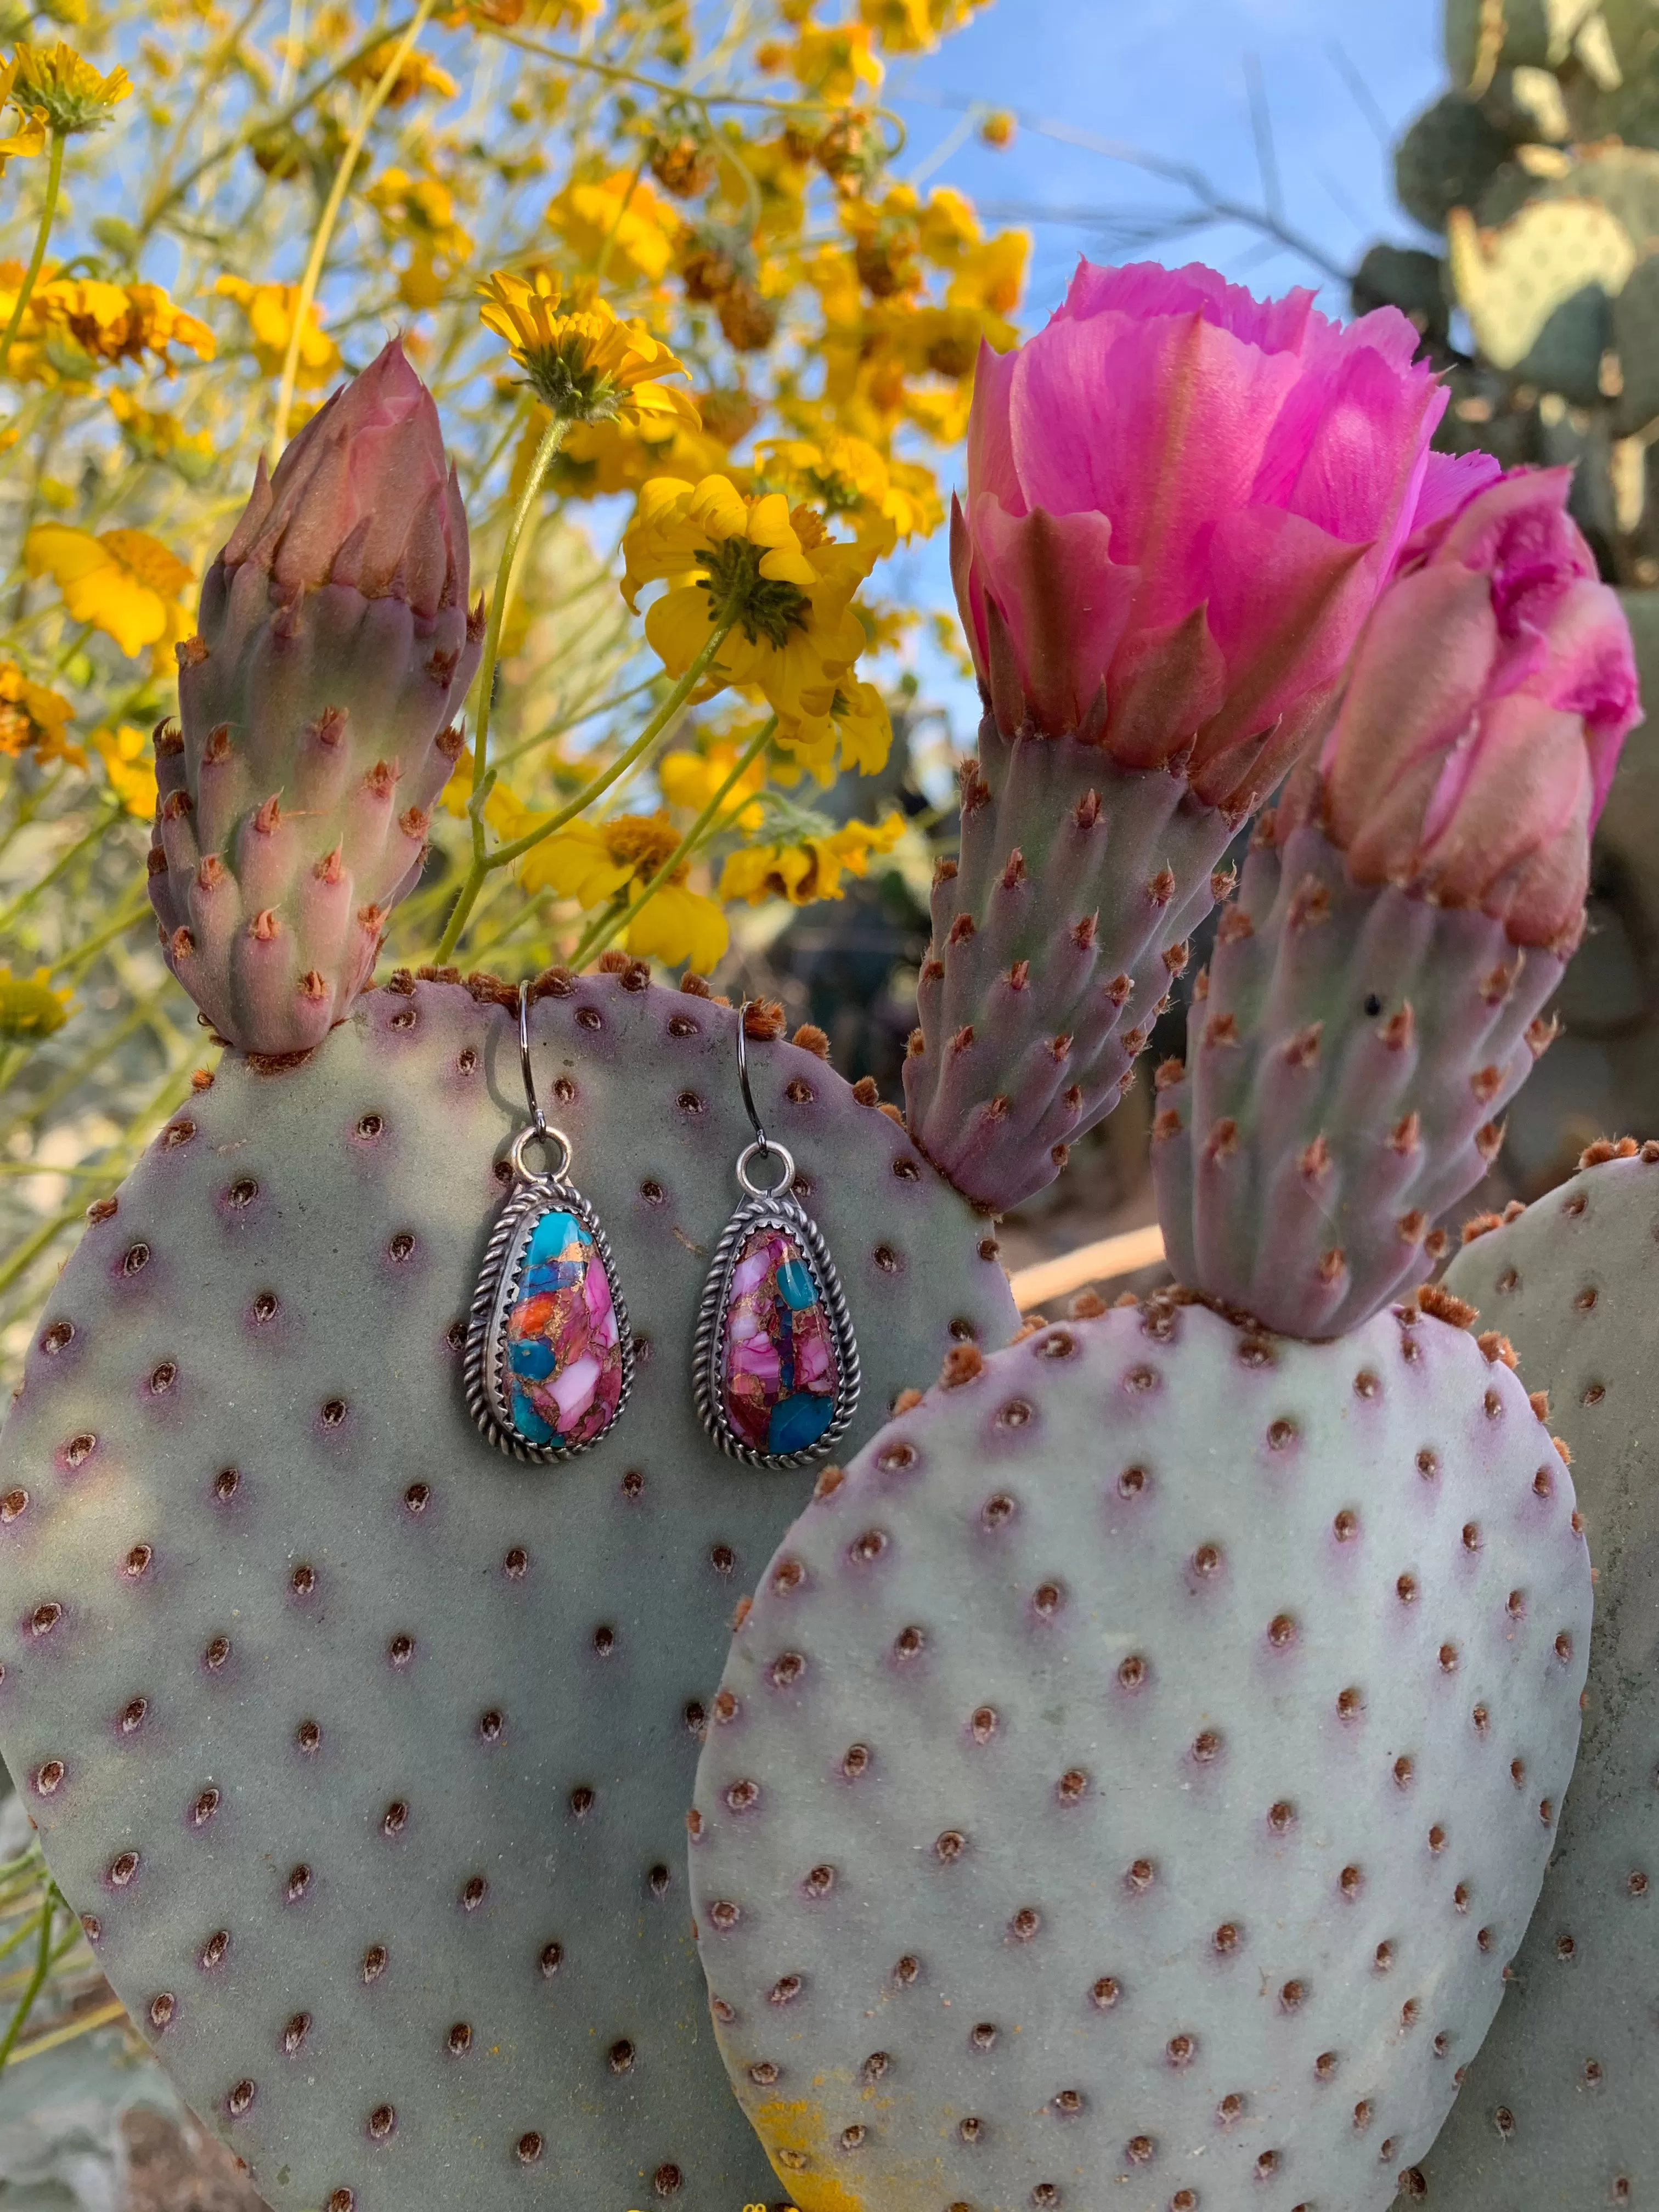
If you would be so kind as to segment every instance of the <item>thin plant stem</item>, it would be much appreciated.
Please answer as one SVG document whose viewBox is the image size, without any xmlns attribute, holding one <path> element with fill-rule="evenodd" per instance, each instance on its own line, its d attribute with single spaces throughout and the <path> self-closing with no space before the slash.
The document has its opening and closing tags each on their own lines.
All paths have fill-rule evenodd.
<svg viewBox="0 0 1659 2212">
<path fill-rule="evenodd" d="M 54 130 L 52 133 L 43 207 L 31 258 L 3 334 L 0 334 L 0 374 L 3 374 L 15 337 L 20 326 L 44 261 L 59 193 L 66 141 L 64 135 Z"/>
<path fill-rule="evenodd" d="M 649 140 L 641 152 L 619 203 L 617 212 L 601 243 L 594 265 L 593 280 L 596 287 L 603 283 L 613 246 L 633 198 L 642 179 L 648 158 Z"/>
<path fill-rule="evenodd" d="M 574 711 L 496 756 L 496 768 L 504 769 L 536 749 L 551 742 L 580 725 L 626 703 L 653 687 L 660 679 L 656 672 L 615 696 Z"/>
<path fill-rule="evenodd" d="M 590 926 L 572 957 L 571 966 L 577 969 L 599 953 L 635 921 L 661 886 L 671 880 L 675 871 L 713 834 L 721 809 L 732 790 L 770 742 L 778 724 L 775 714 L 757 732 L 672 853 L 653 873 L 631 905 Z"/>
<path fill-rule="evenodd" d="M 117 1999 L 112 2001 L 37 2038 L 11 2053 L 7 2063 L 13 2066 L 125 2018 L 127 2008 Z"/>
<path fill-rule="evenodd" d="M 270 442 L 270 459 L 273 468 L 284 444 L 296 386 L 301 347 L 339 212 L 372 125 L 396 82 L 398 76 L 436 4 L 436 0 L 422 0 L 389 62 L 364 101 L 355 127 L 344 148 L 316 229 L 294 310 Z"/>
<path fill-rule="evenodd" d="M 482 811 L 475 812 L 475 853 L 473 865 L 453 910 L 434 957 L 436 964 L 444 964 L 458 941 L 488 872 L 507 865 L 573 820 L 635 767 L 665 734 L 709 665 L 736 620 L 736 610 L 724 611 L 708 640 L 637 739 L 604 772 L 584 787 L 567 805 L 541 820 L 532 830 L 485 854 L 477 849 L 482 841 Z M 473 805 L 478 805 L 476 786 Z"/>
<path fill-rule="evenodd" d="M 148 891 L 136 895 L 105 929 L 65 952 L 50 969 L 53 975 L 74 975 L 85 968 L 109 943 L 131 931 L 151 912 Z"/>
<path fill-rule="evenodd" d="M 70 846 L 42 876 L 0 911 L 0 937 L 7 933 L 19 915 L 89 848 L 100 841 L 120 810 L 103 809 L 93 827 Z"/>
<path fill-rule="evenodd" d="M 481 799 L 488 763 L 488 740 L 501 637 L 512 594 L 520 544 L 527 532 L 548 472 L 562 443 L 568 426 L 563 417 L 554 416 L 541 437 L 523 488 L 510 519 L 499 562 L 477 679 L 472 772 L 474 805 L 471 811 L 472 840 L 475 859 L 481 848 L 483 831 Z"/>
<path fill-rule="evenodd" d="M 56 1887 L 49 1884 L 40 1906 L 39 1925 L 39 1948 L 33 1971 L 0 2041 L 0 2068 L 8 2061 L 46 1979 L 51 1960 L 52 1923 L 57 1899 Z"/>
</svg>

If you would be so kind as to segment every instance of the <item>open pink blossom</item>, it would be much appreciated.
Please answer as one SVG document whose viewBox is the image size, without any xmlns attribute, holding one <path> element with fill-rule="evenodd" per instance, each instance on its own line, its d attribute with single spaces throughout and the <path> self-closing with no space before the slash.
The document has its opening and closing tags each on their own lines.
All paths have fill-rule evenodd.
<svg viewBox="0 0 1659 2212">
<path fill-rule="evenodd" d="M 969 425 L 967 508 L 952 508 L 952 564 L 960 608 L 979 674 L 1004 733 L 1076 734 L 1103 744 L 1123 766 L 1182 768 L 1201 799 L 1232 809 L 1267 791 L 1328 705 L 1352 643 L 1419 513 L 1439 511 L 1469 465 L 1428 452 L 1445 398 L 1427 367 L 1413 362 L 1418 335 L 1402 314 L 1386 307 L 1342 327 L 1315 312 L 1306 290 L 1265 304 L 1201 266 L 1097 268 L 1084 262 L 1047 328 L 1008 355 L 981 349 Z"/>
<path fill-rule="evenodd" d="M 1607 797 L 1624 736 L 1642 712 L 1628 628 L 1616 593 L 1600 581 L 1590 550 L 1565 510 L 1571 471 L 1513 471 L 1418 530 L 1364 629 L 1321 758 L 1325 825 L 1360 883 L 1400 883 L 1447 905 L 1475 907 L 1503 921 L 1516 944 L 1553 945 L 1576 933 L 1588 882 L 1589 836 Z"/>
</svg>

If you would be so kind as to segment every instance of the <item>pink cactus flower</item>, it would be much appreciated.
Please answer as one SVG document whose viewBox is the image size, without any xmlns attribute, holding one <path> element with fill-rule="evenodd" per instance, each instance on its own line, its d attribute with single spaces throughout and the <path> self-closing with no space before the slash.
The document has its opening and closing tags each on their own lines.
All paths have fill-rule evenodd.
<svg viewBox="0 0 1659 2212">
<path fill-rule="evenodd" d="M 1419 513 L 1443 507 L 1468 465 L 1427 450 L 1446 398 L 1426 366 L 1413 363 L 1417 332 L 1390 307 L 1341 327 L 1315 312 L 1306 290 L 1265 304 L 1201 266 L 1097 268 L 1084 262 L 1048 327 L 1008 355 L 981 349 L 969 425 L 967 509 L 952 508 L 952 564 L 961 613 L 983 687 L 1004 733 L 1077 734 L 1103 745 L 1125 767 L 1181 769 L 1201 799 L 1238 811 L 1276 782 L 1327 708 L 1357 635 Z"/>
<path fill-rule="evenodd" d="M 1417 529 L 1364 629 L 1321 757 L 1325 825 L 1359 883 L 1405 884 L 1445 905 L 1477 908 L 1502 921 L 1516 945 L 1554 945 L 1576 936 L 1587 886 L 1590 835 L 1606 799 L 1625 734 L 1641 716 L 1638 682 L 1627 623 L 1615 592 L 1599 580 L 1592 553 L 1565 510 L 1571 471 L 1513 471 Z"/>
</svg>

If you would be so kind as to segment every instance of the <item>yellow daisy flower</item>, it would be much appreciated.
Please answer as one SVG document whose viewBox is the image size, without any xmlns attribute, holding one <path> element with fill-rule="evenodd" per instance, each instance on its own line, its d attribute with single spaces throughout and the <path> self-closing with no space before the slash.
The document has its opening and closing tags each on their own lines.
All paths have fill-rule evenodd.
<svg viewBox="0 0 1659 2212">
<path fill-rule="evenodd" d="M 892 732 L 887 708 L 876 685 L 860 680 L 836 689 L 827 708 L 820 714 L 780 719 L 775 742 L 803 770 L 812 775 L 821 786 L 829 787 L 841 771 L 854 770 L 862 775 L 878 774 L 885 765 L 890 750 Z"/>
<path fill-rule="evenodd" d="M 15 60 L 0 65 L 0 110 L 9 104 L 19 108 L 19 128 L 8 137 L 0 137 L 0 174 L 3 174 L 6 161 L 11 157 L 28 157 L 37 155 L 45 148 L 46 137 L 44 112 L 28 101 L 27 94 L 15 91 L 18 64 Z"/>
<path fill-rule="evenodd" d="M 844 897 L 843 876 L 866 876 L 872 858 L 890 852 L 904 832 L 903 818 L 895 812 L 878 825 L 854 822 L 827 836 L 807 835 L 798 839 L 752 848 L 727 857 L 720 884 L 721 899 L 742 899 L 752 905 L 779 897 L 801 906 L 819 899 Z"/>
<path fill-rule="evenodd" d="M 148 284 L 117 285 L 96 279 L 53 279 L 38 286 L 29 301 L 28 314 L 45 328 L 60 328 L 89 361 L 99 362 L 142 362 L 147 353 L 171 371 L 170 345 L 177 343 L 206 362 L 216 358 L 216 341 L 208 326 L 176 307 L 161 287 Z"/>
<path fill-rule="evenodd" d="M 279 374 L 284 363 L 300 291 L 298 285 L 271 283 L 255 285 L 240 277 L 227 274 L 217 280 L 216 292 L 237 302 L 248 321 L 255 356 L 262 371 L 268 375 Z M 301 342 L 296 382 L 301 388 L 316 388 L 331 380 L 341 367 L 341 357 L 334 341 L 321 329 L 321 313 L 314 301 L 308 308 Z"/>
<path fill-rule="evenodd" d="M 651 883 L 679 844 L 680 835 L 665 813 L 648 816 L 621 815 L 599 823 L 578 820 L 531 849 L 520 865 L 521 880 L 531 891 L 547 890 L 589 908 L 614 901 L 626 903 Z M 672 966 L 685 960 L 702 973 L 717 964 L 726 947 L 729 930 L 717 902 L 688 888 L 689 863 L 682 862 L 641 909 L 623 936 L 625 949 L 641 957 L 654 957 Z"/>
<path fill-rule="evenodd" d="M 136 657 L 147 645 L 169 645 L 190 635 L 191 623 L 178 597 L 191 579 L 192 570 L 151 536 L 137 530 L 118 529 L 97 536 L 67 525 L 45 524 L 30 531 L 25 544 L 26 566 L 32 578 L 49 574 L 59 585 L 70 617 L 103 630 L 130 657 Z"/>
<path fill-rule="evenodd" d="M 702 751 L 675 750 L 657 763 L 657 780 L 667 805 L 697 814 L 718 793 L 736 765 L 742 743 L 715 741 Z M 765 815 L 758 798 L 768 779 L 765 761 L 757 758 L 729 791 L 724 806 L 741 810 L 727 816 L 727 825 L 750 835 L 760 828 Z M 740 733 L 744 741 L 756 734 L 752 729 Z"/>
<path fill-rule="evenodd" d="M 679 222 L 672 209 L 630 170 L 618 169 L 600 180 L 568 183 L 547 206 L 546 221 L 580 264 L 594 269 L 605 253 L 610 265 L 656 283 L 665 273 L 672 259 Z"/>
<path fill-rule="evenodd" d="M 487 303 L 480 312 L 486 326 L 507 340 L 533 389 L 550 410 L 569 422 L 589 422 L 624 416 L 634 421 L 700 428 L 700 417 L 689 393 L 661 385 L 662 377 L 686 374 L 684 365 L 637 321 L 622 322 L 601 297 L 561 312 L 562 285 L 556 273 L 538 270 L 532 278 L 498 271 L 478 289 Z"/>
<path fill-rule="evenodd" d="M 67 136 L 102 127 L 113 106 L 130 95 L 133 88 L 124 68 L 118 67 L 105 76 L 61 40 L 49 49 L 18 42 L 14 57 L 14 79 L 9 98 L 26 112 L 41 112 L 53 132 Z"/>
<path fill-rule="evenodd" d="M 149 740 L 144 731 L 124 722 L 117 729 L 101 728 L 93 733 L 90 743 L 104 765 L 106 775 L 125 812 L 146 822 L 153 818 L 157 801 L 157 784 L 152 761 L 145 756 Z"/>
<path fill-rule="evenodd" d="M 32 979 L 13 975 L 9 969 L 0 966 L 0 1039 L 6 1042 L 38 1041 L 59 1030 L 67 1020 L 73 994 L 68 986 L 54 991 L 50 983 L 51 969 L 40 968 Z"/>
<path fill-rule="evenodd" d="M 27 751 L 41 763 L 63 758 L 79 767 L 87 764 L 84 751 L 68 742 L 65 732 L 75 712 L 70 702 L 54 691 L 32 682 L 15 662 L 0 659 L 0 755 L 15 757 Z"/>
<path fill-rule="evenodd" d="M 672 479 L 652 480 L 641 490 L 634 521 L 624 537 L 624 595 L 631 610 L 643 585 L 660 578 L 670 586 L 646 613 L 646 637 L 671 674 L 684 675 L 722 619 L 735 617 L 708 672 L 713 689 L 731 684 L 757 689 L 780 714 L 796 717 L 827 709 L 835 690 L 863 651 L 866 637 L 851 600 L 890 539 L 890 532 L 849 545 L 828 539 L 821 516 L 805 507 L 793 510 L 779 492 L 748 499 L 725 477 L 710 476 L 693 487 Z"/>
</svg>

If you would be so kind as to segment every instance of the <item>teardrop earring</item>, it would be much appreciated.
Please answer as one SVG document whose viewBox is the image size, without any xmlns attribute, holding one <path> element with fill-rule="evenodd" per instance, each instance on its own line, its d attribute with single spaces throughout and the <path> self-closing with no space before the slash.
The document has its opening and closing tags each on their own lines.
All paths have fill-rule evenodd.
<svg viewBox="0 0 1659 2212">
<path fill-rule="evenodd" d="M 573 1155 L 568 1136 L 547 1123 L 537 1097 L 531 1060 L 526 986 L 520 983 L 517 1011 L 520 1065 L 531 1123 L 515 1137 L 509 1155 L 514 1184 L 491 1235 L 470 1312 L 465 1371 L 467 1406 L 479 1428 L 493 1444 L 519 1460 L 543 1463 L 562 1461 L 599 1441 L 619 1417 L 633 1385 L 633 1340 L 608 1241 L 590 1202 L 566 1179 Z M 526 1169 L 524 1154 L 533 1141 L 554 1164 L 539 1176 Z"/>
<path fill-rule="evenodd" d="M 822 1232 L 793 1194 L 795 1162 L 786 1146 L 768 1139 L 755 1106 L 747 1066 L 744 1002 L 738 1015 L 738 1071 L 744 1106 L 755 1134 L 735 1164 L 738 1181 L 745 1194 L 722 1234 L 703 1291 L 693 1352 L 695 1402 L 707 1431 L 726 1453 L 750 1465 L 781 1469 L 806 1465 L 830 1449 L 850 1424 L 860 1391 L 857 1342 L 838 1273 Z"/>
</svg>

